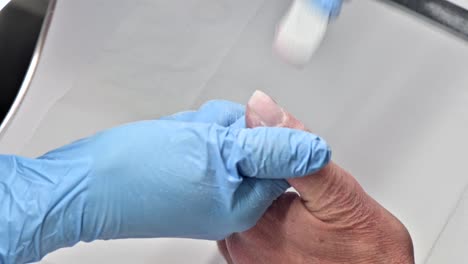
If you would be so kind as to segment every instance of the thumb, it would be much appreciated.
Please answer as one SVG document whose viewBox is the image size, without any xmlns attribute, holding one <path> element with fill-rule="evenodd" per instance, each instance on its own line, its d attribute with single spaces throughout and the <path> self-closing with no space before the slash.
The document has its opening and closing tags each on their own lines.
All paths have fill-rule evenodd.
<svg viewBox="0 0 468 264">
<path fill-rule="evenodd" d="M 356 209 L 355 203 L 357 203 L 367 196 L 354 178 L 348 173 L 332 162 L 321 170 L 305 177 L 290 179 L 288 181 L 300 194 L 304 204 L 309 211 L 320 220 L 324 221 L 347 220 L 347 214 Z M 247 127 L 266 126 L 286 127 L 295 129 L 306 130 L 305 126 L 298 120 L 279 106 L 276 102 L 263 92 L 256 91 L 251 98 L 247 105 L 246 114 L 246 119 Z"/>
</svg>

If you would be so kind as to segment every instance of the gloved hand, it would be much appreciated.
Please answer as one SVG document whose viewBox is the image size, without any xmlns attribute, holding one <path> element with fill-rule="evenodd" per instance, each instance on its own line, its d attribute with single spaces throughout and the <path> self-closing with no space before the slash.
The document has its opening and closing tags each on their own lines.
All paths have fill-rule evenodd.
<svg viewBox="0 0 468 264">
<path fill-rule="evenodd" d="M 265 128 L 245 129 L 244 106 L 224 101 L 215 101 L 205 104 L 199 111 L 182 113 L 154 121 L 146 121 L 129 124 L 102 132 L 48 153 L 37 159 L 30 159 L 13 156 L 0 156 L 0 263 L 24 263 L 38 260 L 51 251 L 62 247 L 71 246 L 80 241 L 91 241 L 100 239 L 174 237 L 213 239 L 222 239 L 234 232 L 244 231 L 253 226 L 275 199 L 290 186 L 282 178 L 300 177 L 314 172 L 325 166 L 330 161 L 330 152 L 326 143 L 316 135 L 287 128 Z"/>
</svg>

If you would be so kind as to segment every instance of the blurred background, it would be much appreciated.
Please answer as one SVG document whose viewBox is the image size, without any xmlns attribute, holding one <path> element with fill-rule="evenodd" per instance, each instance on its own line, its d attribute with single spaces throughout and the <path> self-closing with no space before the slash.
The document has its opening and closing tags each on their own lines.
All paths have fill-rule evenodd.
<svg viewBox="0 0 468 264">
<path fill-rule="evenodd" d="M 301 69 L 287 65 L 271 49 L 277 24 L 292 1 L 276 0 L 229 1 L 225 0 L 57 0 L 14 0 L 0 12 L 0 120 L 4 119 L 0 131 L 0 153 L 14 153 L 33 157 L 94 132 L 126 122 L 153 118 L 196 107 L 209 99 L 224 99 L 245 103 L 256 88 L 265 91 L 332 145 L 335 160 L 350 171 L 370 194 L 400 219 L 409 229 L 414 241 L 417 263 L 458 263 L 468 257 L 468 173 L 466 167 L 468 160 L 468 56 L 466 0 L 453 0 L 456 6 L 444 1 L 381 1 L 363 0 L 346 2 L 338 19 L 330 25 L 322 45 L 307 66 Z M 79 263 L 223 263 L 213 242 L 173 239 L 98 242 L 61 250 L 45 257 L 44 264 Z"/>
</svg>

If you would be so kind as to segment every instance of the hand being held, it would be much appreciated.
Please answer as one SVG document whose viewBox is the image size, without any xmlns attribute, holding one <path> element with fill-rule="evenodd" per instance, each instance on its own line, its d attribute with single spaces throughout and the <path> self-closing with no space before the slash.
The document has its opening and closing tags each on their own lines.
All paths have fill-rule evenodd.
<svg viewBox="0 0 468 264">
<path fill-rule="evenodd" d="M 368 195 L 351 175 L 334 163 L 330 164 L 316 173 L 302 178 L 290 179 L 289 183 L 300 193 L 286 193 L 275 201 L 255 227 L 245 232 L 233 234 L 224 241 L 218 242 L 219 248 L 229 263 L 241 264 L 258 263 L 278 264 L 283 263 L 342 263 L 377 264 L 381 263 L 396 264 L 405 264 L 414 263 L 414 257 L 411 237 L 401 222 Z M 248 127 L 267 126 L 287 127 L 305 130 L 303 124 L 281 108 L 270 98 L 258 91 L 249 102 L 246 115 Z"/>
</svg>

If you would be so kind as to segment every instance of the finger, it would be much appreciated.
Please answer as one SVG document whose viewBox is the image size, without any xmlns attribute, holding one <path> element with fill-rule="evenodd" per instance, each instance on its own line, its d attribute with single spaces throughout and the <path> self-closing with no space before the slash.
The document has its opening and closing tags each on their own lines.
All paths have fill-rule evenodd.
<svg viewBox="0 0 468 264">
<path fill-rule="evenodd" d="M 172 120 L 184 122 L 216 123 L 217 124 L 226 127 L 231 125 L 235 123 L 240 119 L 239 124 L 243 124 L 243 127 L 245 127 L 245 121 L 244 116 L 245 112 L 245 108 L 243 105 L 228 101 L 222 100 L 213 100 L 207 102 L 200 107 L 197 111 L 189 111 L 177 113 L 176 114 L 161 118 L 160 120 Z"/>
<path fill-rule="evenodd" d="M 280 107 L 278 105 L 273 99 L 264 93 L 260 91 L 256 91 L 252 96 L 247 105 L 246 114 L 246 123 L 248 128 L 261 127 L 265 126 L 270 127 L 287 127 L 296 129 L 301 130 L 306 130 L 305 126 L 299 121 Z"/>
<path fill-rule="evenodd" d="M 342 217 L 346 210 L 356 209 L 353 203 L 366 196 L 362 189 L 353 177 L 338 166 L 332 162 L 317 173 L 302 178 L 288 179 L 289 183 L 299 192 L 307 208 L 316 216 L 322 220 L 336 219 L 338 217 Z M 305 130 L 304 125 L 293 116 L 280 107 L 267 95 L 261 92 L 256 92 L 252 97 L 247 106 L 246 119 L 248 127 L 258 125 L 263 125 L 285 127 L 300 129 Z"/>
<path fill-rule="evenodd" d="M 232 145 L 225 143 L 224 146 L 230 146 L 230 151 L 224 153 L 229 155 L 226 160 L 230 166 L 234 164 L 241 176 L 269 179 L 283 179 L 287 178 L 300 177 L 316 172 L 324 167 L 329 162 L 331 153 L 327 144 L 322 138 L 310 133 L 288 128 L 280 128 L 260 127 L 258 128 L 250 129 L 230 130 L 234 135 L 236 142 Z"/>
<path fill-rule="evenodd" d="M 234 122 L 230 125 L 229 126 L 230 128 L 237 129 L 246 128 L 246 119 L 244 114 L 243 116 L 238 119 L 238 120 Z"/>
<path fill-rule="evenodd" d="M 289 184 L 284 180 L 276 180 L 262 179 L 262 180 L 250 178 L 244 178 L 242 183 L 236 191 L 234 201 L 236 201 L 233 207 L 233 216 L 235 223 L 240 224 L 236 231 L 239 232 L 246 231 L 255 225 L 258 219 L 260 219 L 273 202 L 289 188 Z"/>
</svg>

